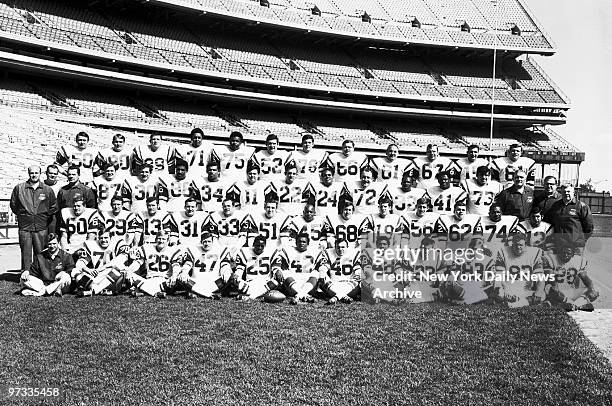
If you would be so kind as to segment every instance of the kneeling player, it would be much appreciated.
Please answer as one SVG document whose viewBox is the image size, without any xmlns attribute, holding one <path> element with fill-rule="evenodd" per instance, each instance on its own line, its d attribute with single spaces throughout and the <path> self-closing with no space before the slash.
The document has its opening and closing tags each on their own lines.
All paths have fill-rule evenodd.
<svg viewBox="0 0 612 406">
<path fill-rule="evenodd" d="M 266 238 L 260 235 L 255 238 L 252 247 L 244 247 L 239 250 L 234 261 L 236 265 L 234 273 L 236 288 L 240 294 L 240 299 L 246 300 L 260 297 L 269 291 L 278 287 L 278 282 L 272 278 L 271 269 L 271 265 L 275 259 L 277 251 L 274 247 L 266 246 Z M 229 259 L 224 260 L 229 262 Z"/>
<path fill-rule="evenodd" d="M 546 298 L 552 305 L 556 305 L 564 308 L 567 310 L 579 310 L 592 311 L 594 308 L 591 302 L 596 300 L 599 294 L 593 287 L 593 283 L 587 274 L 587 262 L 582 256 L 575 254 L 574 248 L 568 243 L 558 248 L 558 253 L 552 253 L 544 257 L 543 263 L 545 270 L 555 276 L 554 282 L 550 283 L 545 286 Z"/>
<path fill-rule="evenodd" d="M 339 300 L 344 303 L 349 303 L 360 297 L 360 287 L 363 276 L 363 272 L 361 264 L 361 255 L 359 249 L 349 249 L 348 242 L 344 239 L 336 239 L 334 248 L 322 252 L 320 257 L 317 261 L 317 267 L 321 282 L 321 287 L 323 291 L 329 298 L 327 304 L 335 304 Z"/>
<path fill-rule="evenodd" d="M 72 272 L 72 277 L 76 283 L 76 293 L 78 297 L 89 296 L 99 294 L 110 287 L 109 293 L 116 293 L 120 290 L 123 283 L 123 278 L 121 272 L 125 270 L 128 259 L 128 247 L 124 239 L 120 237 L 111 238 L 111 234 L 105 231 L 103 224 L 99 232 L 96 240 L 89 240 L 85 241 L 84 246 L 80 251 L 80 255 Z"/>
<path fill-rule="evenodd" d="M 295 246 L 286 247 L 281 249 L 274 261 L 272 271 L 277 281 L 281 285 L 280 290 L 288 297 L 291 304 L 296 304 L 300 301 L 313 302 L 314 300 L 311 295 L 317 287 L 318 275 L 315 266 L 316 259 L 319 254 L 319 248 L 316 246 L 309 247 L 310 239 L 308 234 L 304 233 L 300 233 L 296 238 L 296 242 Z"/>
</svg>

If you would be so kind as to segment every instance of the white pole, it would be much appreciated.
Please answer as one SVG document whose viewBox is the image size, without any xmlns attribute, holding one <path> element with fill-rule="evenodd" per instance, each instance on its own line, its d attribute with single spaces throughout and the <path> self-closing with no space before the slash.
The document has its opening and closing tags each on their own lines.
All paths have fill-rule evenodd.
<svg viewBox="0 0 612 406">
<path fill-rule="evenodd" d="M 489 147 L 489 151 L 493 150 L 492 149 L 494 121 L 495 92 L 496 63 L 497 44 L 498 40 L 497 34 L 498 18 L 498 0 L 492 0 L 495 9 L 494 20 L 494 32 L 495 38 L 493 51 L 494 51 L 493 57 L 492 80 L 492 92 L 491 107 L 490 128 Z"/>
</svg>

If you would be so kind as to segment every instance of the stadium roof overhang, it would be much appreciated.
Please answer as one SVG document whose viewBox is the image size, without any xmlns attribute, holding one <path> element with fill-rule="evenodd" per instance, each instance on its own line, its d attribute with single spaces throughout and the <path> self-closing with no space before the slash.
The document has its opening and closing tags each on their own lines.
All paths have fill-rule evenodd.
<svg viewBox="0 0 612 406">
<path fill-rule="evenodd" d="M 282 82 L 219 72 L 209 72 L 187 67 L 158 63 L 147 60 L 95 51 L 44 40 L 28 38 L 0 31 L 0 36 L 7 41 L 3 59 L 3 63 L 22 55 L 30 56 L 29 69 L 37 69 L 35 65 L 49 61 L 60 63 L 55 70 L 43 70 L 46 74 L 65 72 L 64 76 L 72 76 L 85 66 L 93 67 L 97 75 L 82 78 L 92 79 L 97 76 L 107 76 L 106 81 L 111 81 L 112 74 L 127 73 L 130 78 L 141 78 L 144 82 L 159 78 L 165 85 L 157 84 L 157 90 L 170 89 L 174 92 L 189 91 L 170 84 L 182 83 L 201 87 L 201 93 L 210 97 L 235 99 L 241 98 L 254 103 L 296 104 L 308 107 L 340 110 L 345 109 L 367 111 L 376 114 L 406 114 L 433 118 L 450 116 L 472 120 L 490 120 L 491 101 L 483 100 L 450 98 L 422 95 L 398 94 L 335 88 L 297 83 Z M 565 103 L 539 103 L 495 101 L 495 109 L 498 120 L 519 124 L 565 124 L 565 112 L 570 106 Z"/>
<path fill-rule="evenodd" d="M 90 67 L 36 57 L 0 51 L 0 66 L 20 73 L 29 72 L 41 77 L 54 77 L 67 78 L 114 87 L 140 88 L 154 93 L 181 94 L 195 97 L 264 105 L 282 108 L 289 107 L 303 109 L 325 110 L 336 112 L 359 113 L 378 116 L 399 117 L 414 117 L 434 119 L 446 119 L 488 122 L 491 118 L 490 112 L 462 111 L 451 106 L 444 108 L 398 106 L 370 104 L 341 98 L 324 100 L 271 93 L 258 93 L 252 90 L 238 87 L 231 88 L 206 85 L 189 81 L 172 80 L 153 75 L 146 76 L 141 74 L 105 70 L 98 67 Z M 509 114 L 496 110 L 493 118 L 499 123 L 511 125 L 543 124 L 564 124 L 565 115 L 553 116 L 543 114 Z"/>
</svg>

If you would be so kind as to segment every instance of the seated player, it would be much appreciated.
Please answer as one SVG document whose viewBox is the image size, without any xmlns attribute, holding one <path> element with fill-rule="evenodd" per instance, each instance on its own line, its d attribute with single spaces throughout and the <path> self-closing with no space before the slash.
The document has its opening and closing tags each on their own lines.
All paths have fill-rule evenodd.
<svg viewBox="0 0 612 406">
<path fill-rule="evenodd" d="M 253 155 L 253 159 L 261 169 L 261 179 L 266 182 L 273 182 L 283 178 L 283 168 L 287 162 L 289 154 L 289 151 L 280 150 L 278 149 L 279 143 L 278 137 L 274 134 L 269 134 L 265 140 L 266 149 L 257 152 Z M 297 175 L 297 168 L 296 170 L 296 177 Z"/>
<path fill-rule="evenodd" d="M 236 288 L 240 295 L 240 299 L 245 300 L 259 298 L 271 290 L 278 288 L 279 284 L 273 277 L 271 270 L 276 258 L 281 253 L 275 248 L 266 246 L 266 239 L 262 236 L 258 236 L 254 239 L 252 247 L 243 247 L 239 249 L 234 259 L 235 267 L 234 275 L 236 276 L 235 281 Z"/>
<path fill-rule="evenodd" d="M 133 246 L 139 246 L 145 244 L 152 244 L 156 242 L 156 236 L 162 229 L 163 224 L 168 222 L 167 218 L 168 214 L 166 212 L 159 210 L 159 204 L 157 198 L 153 197 L 149 197 L 146 203 L 147 211 L 143 213 L 138 213 L 133 216 L 128 224 L 128 232 L 133 235 Z"/>
<path fill-rule="evenodd" d="M 164 217 L 162 227 L 168 231 L 169 229 L 171 245 L 179 243 L 184 246 L 195 245 L 200 245 L 202 232 L 206 229 L 206 221 L 208 216 L 205 212 L 197 210 L 197 201 L 193 198 L 188 198 L 185 202 L 184 207 L 184 211 L 180 211 L 171 213 Z"/>
<path fill-rule="evenodd" d="M 529 279 L 533 275 L 543 274 L 541 249 L 534 247 L 530 247 L 526 245 L 526 236 L 521 233 L 514 233 L 511 238 L 511 245 L 502 247 L 498 252 L 495 267 L 497 273 L 505 277 L 503 281 L 494 285 L 499 289 L 498 296 L 508 303 L 508 307 L 520 307 L 538 304 L 544 300 L 545 296 L 545 284 L 543 278 L 537 281 L 533 281 Z"/>
<path fill-rule="evenodd" d="M 543 264 L 545 272 L 554 275 L 554 281 L 546 284 L 545 288 L 546 296 L 546 300 L 553 305 L 562 307 L 567 310 L 577 310 L 592 311 L 594 308 L 592 302 L 596 300 L 599 295 L 587 273 L 588 262 L 582 256 L 577 254 L 570 241 L 562 241 L 557 248 L 557 252 L 552 252 L 544 256 Z"/>
<path fill-rule="evenodd" d="M 489 212 L 490 207 L 493 202 L 496 195 L 503 190 L 502 185 L 498 182 L 490 179 L 491 170 L 486 166 L 480 166 L 476 171 L 476 176 L 473 178 L 465 181 L 460 185 L 467 192 L 468 210 L 468 214 L 476 214 L 482 216 L 486 216 Z"/>
<path fill-rule="evenodd" d="M 314 139 L 312 135 L 307 134 L 302 137 L 301 147 L 303 148 L 291 152 L 290 159 L 295 160 L 298 173 L 298 179 L 302 179 L 311 182 L 317 182 L 319 177 L 318 175 L 320 167 L 325 160 L 327 153 L 326 151 L 314 148 Z"/>
<path fill-rule="evenodd" d="M 111 211 L 111 200 L 119 195 L 120 198 L 122 191 L 122 187 L 125 180 L 123 176 L 117 175 L 115 166 L 103 163 L 100 169 L 104 175 L 94 178 L 91 183 L 91 187 L 96 197 L 98 210 L 103 211 Z"/>
<path fill-rule="evenodd" d="M 336 239 L 346 240 L 350 247 L 357 247 L 364 244 L 372 230 L 371 218 L 368 216 L 354 214 L 354 206 L 351 200 L 344 200 L 341 205 L 341 214 L 327 216 L 325 231 L 327 236 L 328 247 L 333 247 Z"/>
<path fill-rule="evenodd" d="M 158 184 L 158 189 L 160 205 L 163 210 L 169 212 L 174 212 L 183 210 L 186 200 L 192 196 L 192 188 L 193 178 L 187 175 L 188 165 L 183 159 L 177 159 L 176 162 L 175 174 L 170 174 L 164 173 L 160 174 Z"/>
<path fill-rule="evenodd" d="M 111 211 L 99 211 L 99 215 L 100 221 L 104 223 L 106 231 L 112 235 L 124 239 L 128 246 L 132 246 L 134 239 L 134 232 L 129 227 L 135 215 L 131 212 L 123 208 L 123 201 L 121 196 L 116 196 L 111 199 Z"/>
<path fill-rule="evenodd" d="M 399 158 L 399 147 L 395 144 L 391 144 L 386 148 L 386 157 L 376 157 L 372 159 L 373 167 L 377 174 L 376 179 L 377 182 L 381 182 L 392 188 L 396 187 L 399 183 L 407 169 L 410 167 L 411 163 L 410 159 Z"/>
<path fill-rule="evenodd" d="M 301 212 L 305 201 L 306 193 L 308 186 L 308 181 L 301 179 L 297 179 L 297 168 L 294 161 L 290 160 L 284 164 L 285 175 L 283 180 L 278 179 L 270 183 L 265 193 L 267 194 L 270 190 L 274 191 L 279 197 L 279 203 L 278 210 L 289 215 L 295 215 Z"/>
<path fill-rule="evenodd" d="M 95 164 L 98 168 L 102 168 L 104 166 L 111 165 L 115 166 L 117 172 L 117 176 L 125 178 L 132 174 L 131 167 L 131 152 L 125 149 L 125 136 L 121 134 L 115 134 L 112 139 L 112 148 L 104 149 L 100 150 L 96 158 Z M 97 176 L 101 173 L 97 171 L 93 174 Z"/>
<path fill-rule="evenodd" d="M 343 303 L 351 303 L 352 301 L 360 298 L 360 292 L 361 282 L 363 278 L 363 270 L 361 264 L 361 254 L 359 249 L 352 249 L 347 241 L 343 239 L 336 239 L 334 247 L 322 252 L 317 261 L 317 270 L 321 283 L 321 288 L 328 298 L 327 304 L 331 305 L 335 304 L 339 301 Z"/>
<path fill-rule="evenodd" d="M 239 208 L 245 212 L 253 212 L 253 211 L 261 208 L 265 199 L 265 189 L 267 185 L 266 183 L 260 180 L 260 167 L 255 164 L 251 161 L 248 162 L 246 172 L 246 180 L 238 180 L 231 185 L 226 194 L 226 196 L 232 195 L 236 196 L 236 200 L 239 204 Z"/>
<path fill-rule="evenodd" d="M 122 287 L 123 281 L 122 272 L 126 270 L 128 259 L 128 246 L 122 238 L 118 237 L 114 237 L 101 226 L 96 240 L 86 240 L 80 252 L 79 257 L 73 270 L 71 276 L 75 282 L 76 295 L 80 297 L 100 294 L 104 292 L 113 293 L 118 293 Z"/>
<path fill-rule="evenodd" d="M 244 221 L 246 216 L 243 211 L 235 210 L 235 204 L 232 199 L 226 198 L 222 204 L 222 210 L 213 212 L 208 215 L 204 221 L 203 228 L 212 234 L 215 238 L 217 243 L 229 248 L 231 252 L 243 246 L 246 241 L 246 230 L 248 227 Z"/>
<path fill-rule="evenodd" d="M 504 245 L 508 245 L 508 237 L 517 230 L 518 223 L 518 219 L 516 216 L 508 215 L 502 215 L 502 208 L 497 202 L 490 205 L 488 216 L 482 216 L 480 221 L 483 235 L 486 243 L 488 243 L 490 249 L 495 250 Z"/>
<path fill-rule="evenodd" d="M 222 293 L 228 288 L 232 280 L 232 273 L 231 262 L 227 260 L 230 254 L 230 252 L 228 248 L 214 242 L 212 233 L 206 232 L 201 234 L 201 246 L 191 246 L 186 249 L 183 262 L 176 280 L 176 285 L 175 289 L 186 289 L 188 293 L 187 297 L 192 298 L 196 296 L 207 298 L 219 298 Z"/>
<path fill-rule="evenodd" d="M 201 210 L 210 213 L 221 209 L 222 203 L 231 187 L 236 179 L 243 179 L 235 174 L 236 178 L 225 178 L 221 179 L 220 174 L 220 162 L 214 158 L 208 163 L 206 168 L 207 172 L 207 178 L 195 178 L 192 183 L 192 195 L 200 204 Z"/>
<path fill-rule="evenodd" d="M 149 145 L 139 145 L 134 148 L 131 155 L 131 166 L 133 171 L 137 171 L 144 165 L 150 166 L 155 178 L 162 173 L 174 173 L 175 167 L 175 162 L 177 155 L 176 149 L 171 145 L 164 143 L 161 134 L 151 134 L 149 138 Z"/>
<path fill-rule="evenodd" d="M 184 254 L 180 246 L 168 246 L 169 234 L 162 229 L 156 235 L 155 244 L 145 244 L 134 252 L 134 256 L 131 263 L 127 268 L 125 272 L 125 280 L 134 288 L 133 293 L 141 292 L 151 296 L 162 298 L 166 297 L 167 292 L 173 289 L 177 276 L 181 271 L 181 265 L 184 261 Z"/>
<path fill-rule="evenodd" d="M 128 177 L 123 184 L 122 189 L 122 195 L 125 208 L 135 213 L 146 211 L 146 203 L 148 199 L 153 197 L 157 199 L 159 195 L 158 186 L 158 177 L 152 175 L 153 166 L 147 163 L 146 163 L 138 167 L 139 172 L 138 177 Z"/>
<path fill-rule="evenodd" d="M 344 140 L 342 144 L 342 151 L 333 153 L 328 156 L 327 161 L 329 165 L 334 168 L 335 176 L 334 182 L 347 182 L 349 183 L 358 181 L 361 168 L 367 165 L 368 159 L 364 153 L 360 152 L 355 152 L 355 143 L 351 140 Z"/>
<path fill-rule="evenodd" d="M 290 298 L 290 304 L 296 304 L 300 301 L 313 302 L 314 300 L 311 295 L 316 290 L 318 278 L 318 273 L 315 266 L 315 262 L 320 252 L 319 248 L 315 246 L 309 246 L 310 240 L 308 234 L 302 233 L 297 236 L 295 246 L 286 246 L 281 248 L 272 265 L 272 271 L 276 280 L 280 286 L 279 290 Z"/>
<path fill-rule="evenodd" d="M 419 182 L 418 187 L 428 190 L 437 186 L 436 180 L 440 172 L 446 172 L 449 177 L 449 185 L 451 180 L 458 179 L 459 171 L 455 164 L 448 158 L 440 156 L 438 146 L 430 143 L 426 148 L 426 156 L 413 159 L 413 163 L 412 165 L 418 174 Z M 452 212 L 452 206 L 451 204 L 449 211 Z M 433 196 L 431 200 L 435 200 Z"/>
<path fill-rule="evenodd" d="M 307 201 L 316 206 L 318 214 L 325 216 L 337 214 L 339 213 L 339 208 L 338 204 L 342 197 L 348 193 L 345 184 L 342 182 L 334 182 L 334 167 L 326 166 L 321 169 L 320 176 L 320 182 L 311 182 L 309 185 L 306 193 Z"/>
<path fill-rule="evenodd" d="M 214 144 L 204 140 L 204 132 L 199 128 L 194 128 L 190 133 L 190 144 L 182 145 L 177 146 L 177 152 L 183 161 L 187 163 L 189 177 L 192 178 L 205 177 L 205 168 L 210 159 L 210 155 Z M 180 210 L 182 206 L 179 206 L 178 210 Z"/>
<path fill-rule="evenodd" d="M 403 216 L 404 222 L 408 227 L 410 238 L 410 246 L 415 249 L 420 247 L 423 237 L 430 236 L 434 233 L 435 227 L 440 217 L 440 214 L 429 211 L 431 204 L 431 200 L 425 196 L 417 200 L 416 205 L 416 210 L 413 212 L 408 212 Z"/>
<path fill-rule="evenodd" d="M 402 215 L 406 213 L 414 211 L 416 208 L 416 204 L 417 200 L 423 197 L 427 192 L 423 189 L 413 187 L 414 179 L 410 170 L 403 173 L 401 180 L 401 186 L 397 187 L 390 186 L 387 188 L 387 192 L 392 198 L 394 203 L 393 212 L 396 214 Z"/>
<path fill-rule="evenodd" d="M 405 289 L 411 292 L 407 296 L 410 303 L 425 303 L 440 300 L 439 282 L 434 280 L 432 275 L 441 275 L 447 272 L 447 264 L 439 248 L 436 247 L 436 241 L 429 237 L 424 237 L 421 242 L 419 254 L 417 258 L 403 258 L 399 265 L 405 273 L 412 273 L 413 281 L 404 281 Z"/>
<path fill-rule="evenodd" d="M 313 245 L 316 244 L 323 249 L 327 249 L 326 232 L 326 218 L 315 214 L 316 211 L 314 205 L 307 203 L 305 205 L 301 216 L 295 216 L 290 219 L 286 228 L 281 230 L 281 234 L 286 234 L 289 238 L 294 239 L 293 244 L 295 244 L 296 236 L 302 233 L 308 234 Z"/>
<path fill-rule="evenodd" d="M 68 293 L 71 285 L 71 274 L 75 264 L 71 255 L 60 248 L 58 236 L 54 233 L 50 233 L 48 236 L 47 248 L 35 256 L 32 264 L 29 270 L 24 271 L 21 275 L 20 280 L 21 294 L 25 296 L 49 296 L 51 295 L 60 296 L 64 293 Z"/>
<path fill-rule="evenodd" d="M 215 161 L 219 162 L 220 174 L 220 179 L 225 182 L 231 180 L 232 182 L 244 179 L 244 172 L 248 162 L 252 157 L 255 151 L 253 147 L 244 146 L 244 139 L 242 134 L 236 130 L 229 135 L 229 143 L 226 145 L 214 145 L 211 152 L 211 161 Z"/>
<path fill-rule="evenodd" d="M 76 195 L 73 200 L 73 208 L 67 207 L 61 210 L 60 217 L 59 231 L 60 239 L 60 244 L 63 250 L 73 255 L 79 247 L 80 248 L 87 239 L 95 236 L 100 219 L 96 210 L 84 207 L 84 201 L 82 196 Z"/>
<path fill-rule="evenodd" d="M 378 201 L 387 192 L 387 183 L 373 182 L 373 171 L 368 165 L 367 167 L 362 168 L 359 181 L 355 182 L 347 182 L 346 185 L 347 190 L 355 206 L 355 213 L 363 215 L 372 215 L 378 213 Z"/>
<path fill-rule="evenodd" d="M 431 187 L 427 189 L 427 193 L 431 200 L 432 201 L 433 211 L 440 214 L 453 214 L 453 209 L 456 202 L 467 199 L 467 194 L 463 189 L 451 185 L 451 180 L 452 178 L 450 173 L 446 171 L 437 173 L 436 178 L 438 181 L 438 186 Z"/>
<path fill-rule="evenodd" d="M 553 229 L 552 225 L 542 220 L 543 218 L 540 207 L 534 207 L 531 212 L 529 219 L 519 223 L 517 227 L 520 231 L 526 234 L 528 238 L 527 243 L 530 246 L 534 246 L 546 250 L 550 250 L 549 243 L 553 235 Z"/>
</svg>

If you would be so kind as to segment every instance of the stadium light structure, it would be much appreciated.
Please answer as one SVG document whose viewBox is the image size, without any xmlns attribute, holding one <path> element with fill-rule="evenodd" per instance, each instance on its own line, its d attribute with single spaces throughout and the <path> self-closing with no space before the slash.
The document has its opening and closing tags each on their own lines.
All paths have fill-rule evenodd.
<svg viewBox="0 0 612 406">
<path fill-rule="evenodd" d="M 499 18 L 498 0 L 491 0 L 494 8 L 494 37 L 495 39 L 493 45 L 493 56 L 492 79 L 492 90 L 491 109 L 490 126 L 489 147 L 489 151 L 493 150 L 492 149 L 493 138 L 494 122 L 495 93 L 496 60 L 497 48 L 499 39 L 497 35 L 498 22 Z"/>
</svg>

